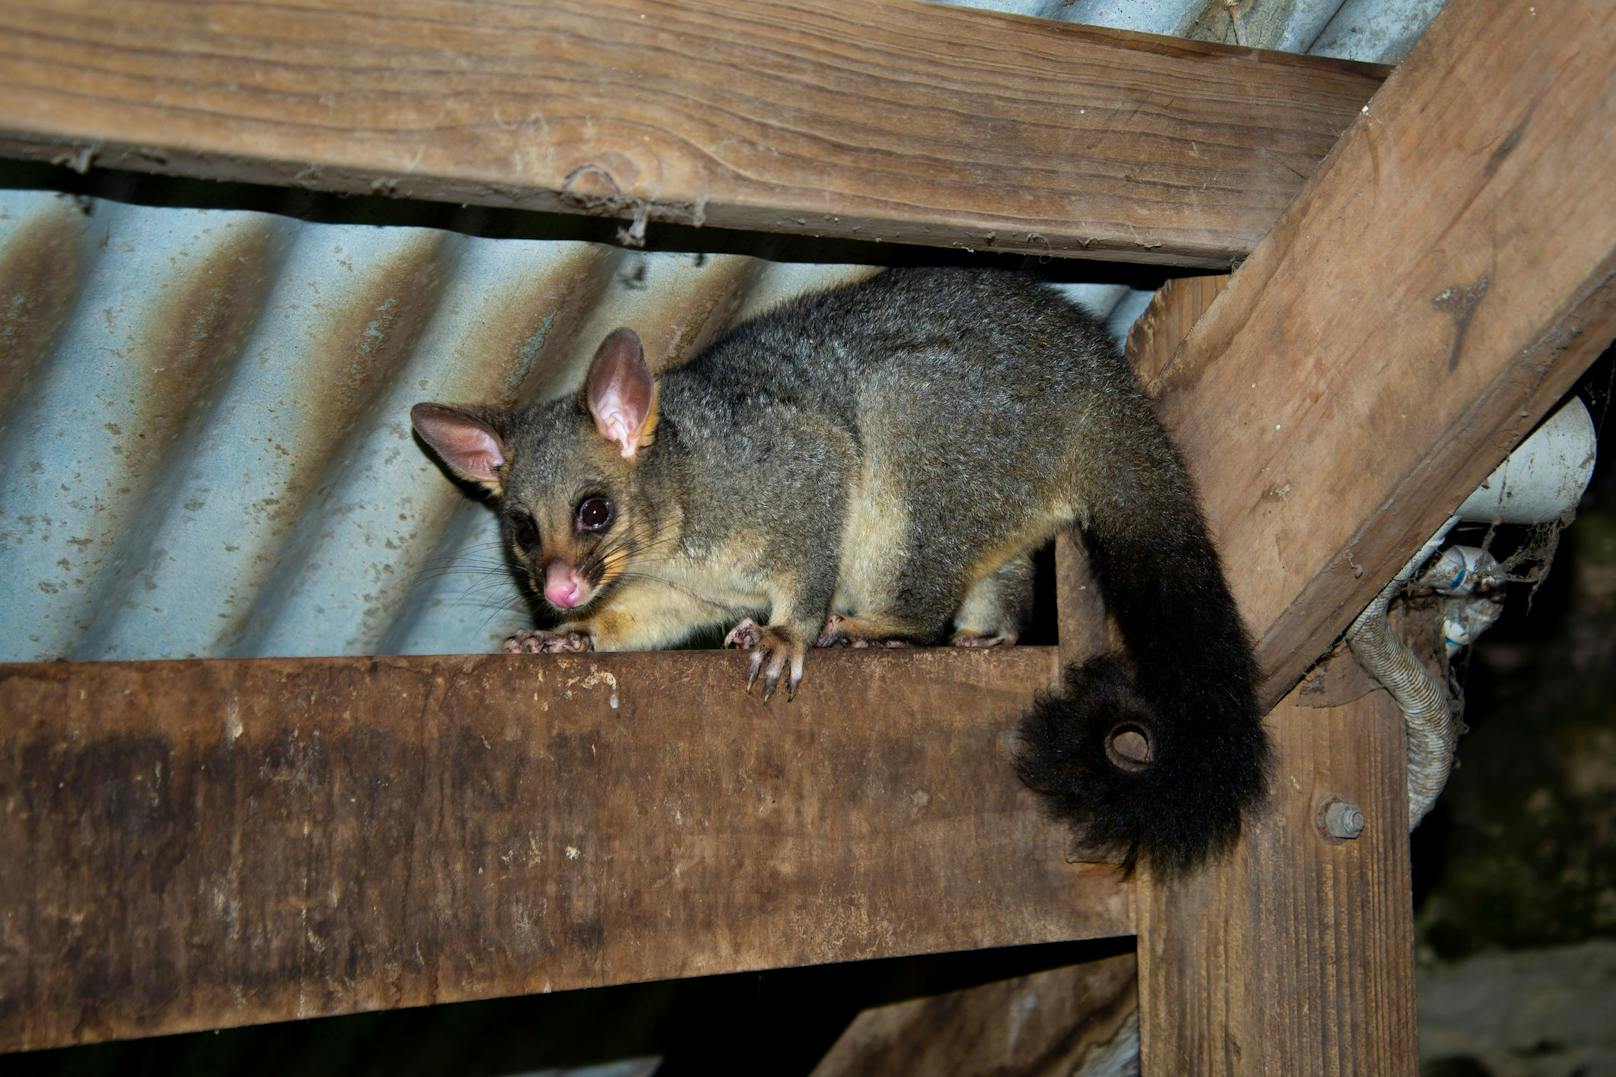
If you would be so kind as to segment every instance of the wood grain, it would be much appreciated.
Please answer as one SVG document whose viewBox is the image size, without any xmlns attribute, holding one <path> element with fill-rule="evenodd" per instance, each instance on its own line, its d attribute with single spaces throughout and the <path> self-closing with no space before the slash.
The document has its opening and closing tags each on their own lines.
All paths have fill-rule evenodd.
<svg viewBox="0 0 1616 1077">
<path fill-rule="evenodd" d="M 1129 889 L 1112 869 L 1064 862 L 1065 837 L 1005 764 L 1013 716 L 1054 670 L 1053 648 L 1020 648 L 1000 655 L 939 648 L 902 653 L 816 652 L 797 702 L 767 706 L 742 691 L 745 656 L 727 653 L 54 664 L 0 667 L 0 1049 L 18 1049 L 445 1001 L 759 968 L 1129 933 Z"/>
<path fill-rule="evenodd" d="M 1227 273 L 1170 279 L 1158 290 L 1145 310 L 1130 328 L 1125 345 L 1127 358 L 1144 388 L 1151 396 L 1159 396 L 1176 359 L 1192 359 L 1181 347 L 1193 326 L 1228 285 L 1231 278 Z M 1207 360 L 1216 356 L 1202 355 Z"/>
<path fill-rule="evenodd" d="M 1268 705 L 1284 695 L 1354 615 L 1552 405 L 1616 334 L 1616 219 L 1609 209 L 1610 177 L 1616 173 L 1616 95 L 1610 92 L 1611 59 L 1616 55 L 1616 6 L 1600 0 L 1567 0 L 1506 21 L 1485 4 L 1455 4 L 1441 14 L 1296 201 L 1192 328 L 1163 383 L 1162 414 L 1194 470 L 1240 606 L 1257 637 Z"/>
<path fill-rule="evenodd" d="M 396 0 L 314 0 L 288 4 L 249 0 L 41 0 L 0 6 L 0 152 L 60 161 L 449 201 L 649 220 L 998 251 L 1220 266 L 1244 255 L 1268 229 L 1385 76 L 1381 67 L 1110 31 L 916 2 L 659 0 Z"/>
<path fill-rule="evenodd" d="M 873 1007 L 862 1011 L 814 1069 L 812 1077 L 883 1077 L 906 1074 L 988 1074 L 1023 1077 L 1066 1077 L 1073 1074 L 1126 1072 L 1138 1049 L 1136 961 L 1133 953 L 1121 953 Z"/>
<path fill-rule="evenodd" d="M 1402 717 L 1387 693 L 1377 692 L 1350 704 L 1323 710 L 1286 699 L 1266 720 L 1275 753 L 1268 805 L 1231 856 L 1193 878 L 1162 887 L 1146 881 L 1138 887 L 1140 1029 L 1142 1073 L 1184 1075 L 1412 1074 L 1418 1072 L 1411 893 Z M 1350 801 L 1363 808 L 1367 828 L 1356 840 L 1338 841 L 1322 836 L 1316 816 L 1331 797 Z"/>
<path fill-rule="evenodd" d="M 1062 664 L 1078 662 L 1102 650 L 1120 645 L 1120 635 L 1106 616 L 1105 607 L 1089 565 L 1087 552 L 1079 535 L 1069 531 L 1055 539 L 1055 576 L 1058 643 Z"/>
</svg>

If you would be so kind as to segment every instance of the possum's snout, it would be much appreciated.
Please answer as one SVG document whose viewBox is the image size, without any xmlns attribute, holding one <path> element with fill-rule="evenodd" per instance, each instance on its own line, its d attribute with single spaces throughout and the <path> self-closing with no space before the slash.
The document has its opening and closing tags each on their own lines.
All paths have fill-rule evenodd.
<svg viewBox="0 0 1616 1077">
<path fill-rule="evenodd" d="M 594 595 L 595 588 L 575 567 L 560 560 L 553 560 L 547 565 L 545 573 L 544 598 L 553 606 L 559 609 L 572 609 L 587 604 Z"/>
</svg>

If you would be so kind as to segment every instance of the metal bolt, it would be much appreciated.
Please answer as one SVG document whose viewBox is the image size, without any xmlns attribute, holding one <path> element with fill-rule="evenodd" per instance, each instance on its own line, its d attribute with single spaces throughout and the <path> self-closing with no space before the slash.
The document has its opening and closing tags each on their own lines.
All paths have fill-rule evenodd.
<svg viewBox="0 0 1616 1077">
<path fill-rule="evenodd" d="M 1350 840 L 1358 838 L 1365 826 L 1365 818 L 1362 811 L 1357 805 L 1350 802 L 1333 799 L 1324 804 L 1322 815 L 1323 830 L 1329 837 L 1340 840 Z"/>
</svg>

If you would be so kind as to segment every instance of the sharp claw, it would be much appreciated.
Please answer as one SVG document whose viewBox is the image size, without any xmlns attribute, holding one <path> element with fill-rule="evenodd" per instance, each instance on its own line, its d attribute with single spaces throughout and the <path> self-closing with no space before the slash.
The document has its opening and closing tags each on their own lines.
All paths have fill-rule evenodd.
<svg viewBox="0 0 1616 1077">
<path fill-rule="evenodd" d="M 785 680 L 788 701 L 794 699 L 802 674 L 804 648 L 795 635 L 774 627 L 761 628 L 748 618 L 733 628 L 725 640 L 752 652 L 747 674 L 746 690 L 750 694 L 760 677 L 763 681 L 762 700 L 769 702 Z"/>
<path fill-rule="evenodd" d="M 771 657 L 764 680 L 764 693 L 763 698 L 765 702 L 769 701 L 777 689 L 784 669 L 785 661 L 785 652 L 776 651 Z"/>
<path fill-rule="evenodd" d="M 787 696 L 788 702 L 794 701 L 795 696 L 803 674 L 803 658 L 800 653 L 792 656 L 790 676 L 787 683 Z"/>
</svg>

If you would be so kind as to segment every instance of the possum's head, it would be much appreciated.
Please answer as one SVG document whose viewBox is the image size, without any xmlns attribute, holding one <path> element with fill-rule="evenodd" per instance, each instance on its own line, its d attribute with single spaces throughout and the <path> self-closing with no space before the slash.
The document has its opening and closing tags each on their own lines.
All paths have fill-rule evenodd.
<svg viewBox="0 0 1616 1077">
<path fill-rule="evenodd" d="M 647 366 L 638 336 L 621 328 L 605 338 L 592 361 L 584 387 L 577 396 L 519 412 L 420 403 L 411 408 L 412 425 L 419 436 L 455 474 L 490 491 L 497 500 L 505 539 L 540 596 L 557 611 L 579 610 L 590 605 L 635 566 L 636 559 L 669 536 L 659 534 L 668 524 L 674 506 L 658 505 L 645 480 L 646 460 L 657 425 L 657 388 Z"/>
</svg>

